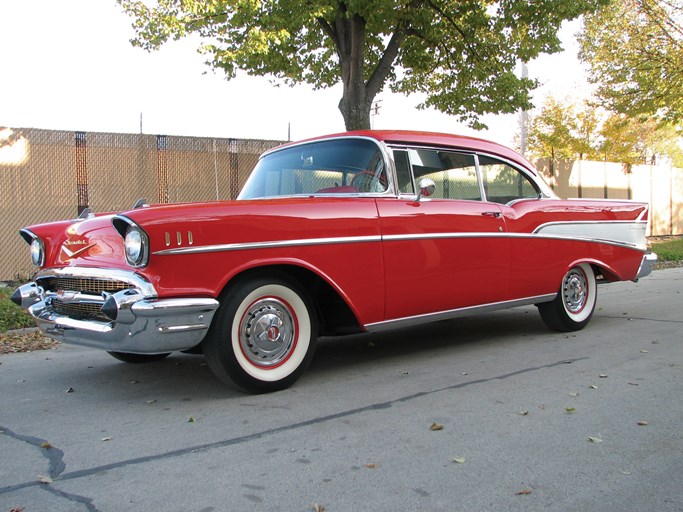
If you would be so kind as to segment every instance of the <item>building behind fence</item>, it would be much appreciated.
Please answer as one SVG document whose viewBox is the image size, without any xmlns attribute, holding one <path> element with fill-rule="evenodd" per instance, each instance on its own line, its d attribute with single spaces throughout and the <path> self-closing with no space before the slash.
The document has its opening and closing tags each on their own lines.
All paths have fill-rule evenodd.
<svg viewBox="0 0 683 512">
<path fill-rule="evenodd" d="M 136 134 L 123 134 L 0 128 L 0 280 L 24 279 L 32 273 L 27 247 L 17 234 L 20 228 L 27 225 L 77 217 L 86 207 L 98 212 L 127 210 L 142 197 L 153 203 L 170 203 L 230 199 L 235 197 L 263 151 L 282 143 L 280 141 L 185 137 Z M 596 162 L 552 162 L 538 161 L 538 168 L 561 197 L 578 197 L 640 200 L 651 204 L 651 235 L 683 234 L 683 170 L 669 167 L 636 166 L 627 174 L 620 164 Z"/>
</svg>

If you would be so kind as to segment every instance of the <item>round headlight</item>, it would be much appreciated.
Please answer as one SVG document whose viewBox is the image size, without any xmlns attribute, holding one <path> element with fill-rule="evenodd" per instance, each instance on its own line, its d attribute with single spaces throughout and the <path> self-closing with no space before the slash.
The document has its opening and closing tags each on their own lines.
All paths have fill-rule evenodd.
<svg viewBox="0 0 683 512">
<path fill-rule="evenodd" d="M 131 226 L 127 230 L 124 242 L 125 253 L 128 263 L 134 266 L 140 266 L 145 263 L 146 255 L 146 236 L 137 227 Z"/>
<path fill-rule="evenodd" d="M 30 249 L 31 259 L 34 266 L 38 267 L 42 267 L 45 262 L 45 252 L 44 245 L 40 239 L 34 238 L 30 245 Z"/>
</svg>

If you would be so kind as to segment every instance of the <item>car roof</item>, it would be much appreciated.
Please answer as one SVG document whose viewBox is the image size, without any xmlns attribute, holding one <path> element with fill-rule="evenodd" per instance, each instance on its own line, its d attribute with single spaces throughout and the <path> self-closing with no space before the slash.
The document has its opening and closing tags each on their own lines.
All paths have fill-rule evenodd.
<svg viewBox="0 0 683 512">
<path fill-rule="evenodd" d="M 505 146 L 489 140 L 461 135 L 422 131 L 402 130 L 356 130 L 316 137 L 296 142 L 289 143 L 274 149 L 272 151 L 288 146 L 298 144 L 341 137 L 365 137 L 389 144 L 414 145 L 424 145 L 462 149 L 487 153 L 505 158 L 515 162 L 536 174 L 535 167 L 524 156 Z"/>
</svg>

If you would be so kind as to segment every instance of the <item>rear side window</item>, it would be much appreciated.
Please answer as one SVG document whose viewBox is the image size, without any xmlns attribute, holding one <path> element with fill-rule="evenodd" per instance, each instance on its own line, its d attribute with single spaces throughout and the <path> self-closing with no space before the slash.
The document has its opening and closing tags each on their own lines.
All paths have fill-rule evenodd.
<svg viewBox="0 0 683 512">
<path fill-rule="evenodd" d="M 503 204 L 522 199 L 532 199 L 540 197 L 540 194 L 534 183 L 525 175 L 518 170 L 503 162 L 487 156 L 479 156 L 479 166 L 487 201 Z"/>
</svg>

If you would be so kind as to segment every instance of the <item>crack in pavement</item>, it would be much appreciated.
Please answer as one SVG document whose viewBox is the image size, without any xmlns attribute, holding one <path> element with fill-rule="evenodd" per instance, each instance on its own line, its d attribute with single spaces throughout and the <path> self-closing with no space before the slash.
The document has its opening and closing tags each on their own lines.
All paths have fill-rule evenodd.
<svg viewBox="0 0 683 512">
<path fill-rule="evenodd" d="M 666 323 L 683 324 L 683 320 L 659 319 L 650 318 L 642 317 L 638 317 L 625 314 L 621 316 L 607 315 L 602 315 L 601 313 L 600 317 L 605 318 L 617 319 L 630 320 L 637 320 Z"/>
<path fill-rule="evenodd" d="M 588 356 L 574 359 L 567 359 L 544 365 L 519 370 L 494 377 L 472 380 L 428 391 L 422 391 L 384 402 L 380 402 L 266 430 L 254 433 L 214 442 L 177 449 L 157 454 L 133 458 L 80 470 L 64 473 L 63 452 L 53 447 L 47 449 L 42 447 L 44 440 L 17 434 L 0 425 L 0 433 L 28 443 L 41 449 L 50 462 L 50 478 L 56 483 L 94 475 L 109 470 L 182 456 L 188 454 L 241 444 L 268 436 L 271 436 L 367 412 L 391 408 L 392 406 L 446 391 L 450 391 L 498 380 L 503 380 L 528 373 L 569 364 L 588 359 Z M 59 495 L 85 505 L 91 511 L 96 512 L 91 499 L 65 493 L 39 481 L 33 481 L 0 488 L 0 495 L 23 488 L 35 486 L 42 486 Z"/>
<path fill-rule="evenodd" d="M 63 451 L 53 446 L 46 440 L 30 436 L 19 434 L 3 426 L 0 426 L 0 435 L 5 435 L 13 439 L 26 443 L 39 449 L 42 456 L 48 460 L 48 472 L 47 476 L 54 481 L 67 468 L 63 460 L 64 455 Z M 31 481 L 0 489 L 0 494 L 38 485 L 44 490 L 73 502 L 85 505 L 86 509 L 91 512 L 98 512 L 92 503 L 92 499 L 86 497 L 68 493 L 57 489 L 41 481 Z"/>
</svg>

